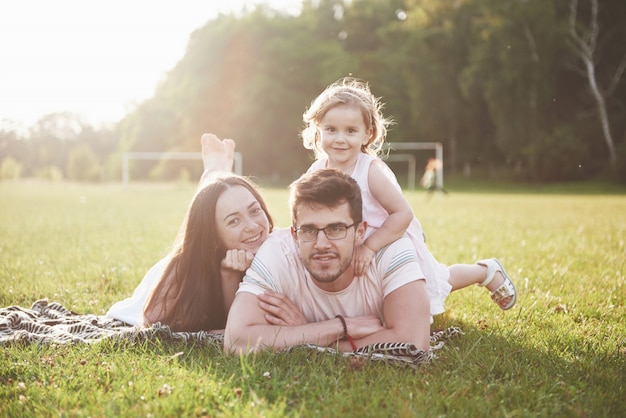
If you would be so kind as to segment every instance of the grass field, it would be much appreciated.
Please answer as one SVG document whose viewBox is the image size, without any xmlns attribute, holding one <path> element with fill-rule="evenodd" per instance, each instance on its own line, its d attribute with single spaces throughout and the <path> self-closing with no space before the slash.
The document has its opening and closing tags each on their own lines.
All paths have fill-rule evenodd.
<svg viewBox="0 0 626 418">
<path fill-rule="evenodd" d="M 0 352 L 0 416 L 372 416 L 522 417 L 527 416 L 613 417 L 626 415 L 626 194 L 578 193 L 570 186 L 563 191 L 502 193 L 457 190 L 428 199 L 423 192 L 406 192 L 426 232 L 428 246 L 440 261 L 449 264 L 496 256 L 504 262 L 519 291 L 518 303 L 511 311 L 501 312 L 482 288 L 473 287 L 450 295 L 446 313 L 435 319 L 434 329 L 458 325 L 466 334 L 447 343 L 437 360 L 416 370 L 375 363 L 356 369 L 344 358 L 298 351 L 287 354 L 264 353 L 244 358 L 224 357 L 217 349 L 152 343 L 57 346 L 17 345 L 3 347 Z M 165 253 L 177 232 L 195 186 L 184 184 L 92 185 L 0 182 L 0 306 L 18 305 L 28 307 L 37 299 L 46 297 L 80 313 L 104 314 L 112 303 L 130 295 L 148 268 Z M 263 190 L 279 227 L 289 225 L 285 190 Z"/>
</svg>

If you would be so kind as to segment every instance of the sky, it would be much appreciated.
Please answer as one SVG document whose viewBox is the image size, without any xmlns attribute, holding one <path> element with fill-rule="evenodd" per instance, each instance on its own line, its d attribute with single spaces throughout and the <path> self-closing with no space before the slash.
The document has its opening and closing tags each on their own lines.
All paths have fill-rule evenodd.
<svg viewBox="0 0 626 418">
<path fill-rule="evenodd" d="M 220 13 L 236 12 L 256 3 L 266 3 L 277 9 L 293 11 L 300 4 L 299 0 L 16 0 L 3 0 L 0 4 L 0 128 L 18 129 L 31 125 L 46 114 L 66 111 L 81 115 L 84 120 L 96 127 L 118 121 L 138 103 L 152 95 L 156 86 L 183 56 L 190 34 Z"/>
</svg>

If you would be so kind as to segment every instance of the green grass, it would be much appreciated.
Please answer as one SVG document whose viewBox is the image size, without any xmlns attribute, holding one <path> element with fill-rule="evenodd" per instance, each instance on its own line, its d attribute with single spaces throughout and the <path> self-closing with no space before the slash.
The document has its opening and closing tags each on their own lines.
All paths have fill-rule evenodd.
<svg viewBox="0 0 626 418">
<path fill-rule="evenodd" d="M 447 312 L 435 320 L 434 329 L 458 325 L 466 335 L 447 343 L 437 360 L 416 370 L 368 362 L 361 368 L 353 367 L 345 358 L 299 350 L 281 354 L 262 353 L 244 358 L 224 357 L 218 348 L 152 343 L 112 343 L 66 346 L 14 345 L 0 349 L 0 416 L 372 416 L 493 416 L 510 417 L 529 416 L 615 417 L 626 412 L 626 194 L 592 194 L 584 187 L 579 192 L 573 186 L 540 193 L 507 185 L 505 193 L 491 193 L 485 187 L 467 192 L 455 187 L 448 196 L 437 195 L 428 201 L 424 192 L 406 193 L 426 231 L 428 246 L 441 262 L 449 264 L 496 256 L 504 262 L 519 291 L 518 305 L 510 311 L 501 313 L 484 289 L 475 287 L 452 294 L 447 301 Z M 128 186 L 24 183 L 0 183 L 0 306 L 18 305 L 27 307 L 44 296 L 80 313 L 103 314 L 114 301 L 129 296 L 147 269 L 165 253 L 176 234 L 195 187 L 183 184 L 155 185 L 136 184 Z M 285 190 L 263 190 L 279 227 L 289 224 Z"/>
</svg>

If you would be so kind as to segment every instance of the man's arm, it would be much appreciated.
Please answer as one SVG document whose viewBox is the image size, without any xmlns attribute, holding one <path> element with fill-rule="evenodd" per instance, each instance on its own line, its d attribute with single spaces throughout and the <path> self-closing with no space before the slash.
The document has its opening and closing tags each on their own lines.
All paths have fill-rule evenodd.
<svg viewBox="0 0 626 418">
<path fill-rule="evenodd" d="M 346 318 L 349 333 L 353 338 L 358 348 L 375 343 L 400 342 L 410 343 L 423 350 L 428 350 L 430 345 L 430 307 L 425 280 L 418 280 L 406 284 L 393 291 L 384 300 L 383 309 L 386 327 L 379 331 L 362 338 L 352 335 L 352 318 Z M 341 351 L 352 351 L 349 343 L 342 341 L 340 347 Z"/>
<path fill-rule="evenodd" d="M 256 295 L 245 292 L 241 292 L 236 295 L 229 313 L 224 339 L 224 348 L 227 353 L 247 353 L 267 348 L 282 349 L 306 343 L 316 344 L 322 346 L 334 344 L 343 337 L 344 331 L 342 322 L 337 318 L 330 319 L 325 321 L 294 326 L 280 326 L 268 324 L 264 318 L 265 313 L 260 307 Z M 380 330 L 382 327 L 379 320 L 373 316 L 366 317 L 352 318 L 354 338 L 364 336 Z"/>
</svg>

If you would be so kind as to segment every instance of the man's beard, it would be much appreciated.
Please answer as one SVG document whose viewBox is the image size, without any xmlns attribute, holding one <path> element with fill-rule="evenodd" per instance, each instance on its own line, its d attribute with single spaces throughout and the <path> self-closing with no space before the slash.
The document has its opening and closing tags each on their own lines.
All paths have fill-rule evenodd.
<svg viewBox="0 0 626 418">
<path fill-rule="evenodd" d="M 305 267 L 309 272 L 312 278 L 318 282 L 323 283 L 330 283 L 338 279 L 349 267 L 352 261 L 352 258 L 342 260 L 340 257 L 336 259 L 342 262 L 339 268 L 327 269 L 321 268 L 313 269 L 313 266 L 318 267 L 317 263 L 311 261 L 305 262 Z"/>
</svg>

